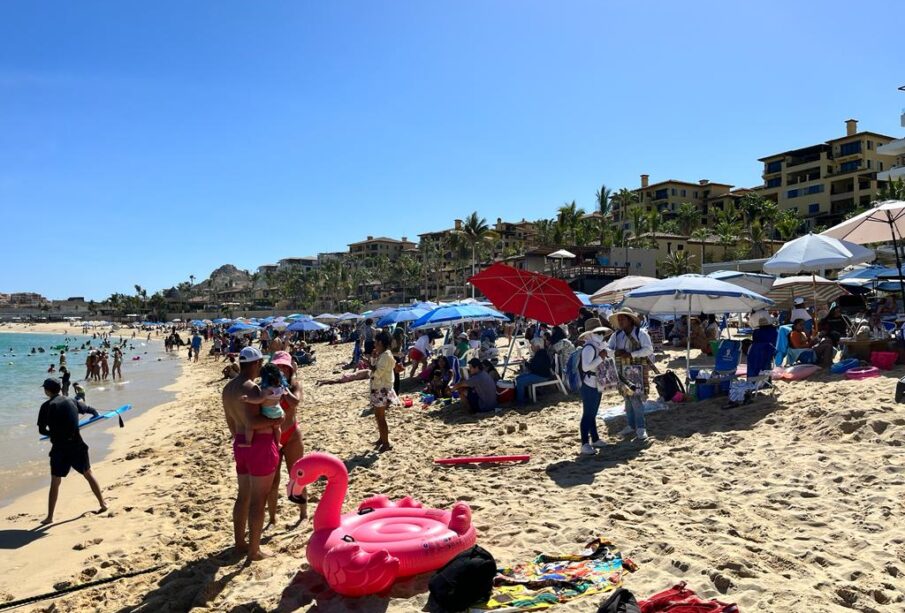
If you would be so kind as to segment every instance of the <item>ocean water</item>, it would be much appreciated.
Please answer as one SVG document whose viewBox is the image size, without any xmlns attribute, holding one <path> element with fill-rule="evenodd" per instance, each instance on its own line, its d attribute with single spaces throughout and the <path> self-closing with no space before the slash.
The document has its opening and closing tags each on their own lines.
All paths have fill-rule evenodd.
<svg viewBox="0 0 905 613">
<path fill-rule="evenodd" d="M 59 351 L 52 348 L 68 343 L 67 362 L 72 382 L 80 382 L 85 389 L 87 403 L 102 413 L 126 404 L 132 404 L 134 409 L 124 414 L 125 428 L 119 429 L 117 420 L 105 420 L 82 430 L 83 439 L 89 444 L 92 463 L 105 457 L 111 438 L 126 436 L 140 439 L 141 432 L 129 427 L 129 421 L 144 410 L 172 399 L 175 394 L 161 390 L 174 381 L 179 372 L 179 360 L 185 354 L 165 354 L 160 336 L 147 341 L 146 333 L 130 341 L 130 346 L 125 349 L 122 369 L 123 381 L 85 382 L 85 359 L 89 350 L 79 348 L 88 341 L 97 348 L 101 341 L 85 335 L 25 334 L 0 333 L 0 451 L 0 505 L 21 494 L 45 485 L 49 481 L 48 454 L 50 447 L 49 441 L 40 441 L 36 424 L 39 407 L 46 398 L 41 385 L 47 375 L 48 367 L 52 364 L 59 368 Z M 44 348 L 46 352 L 31 354 L 31 348 Z M 130 339 L 132 331 L 124 332 L 124 337 Z M 115 332 L 113 340 L 120 338 Z"/>
</svg>

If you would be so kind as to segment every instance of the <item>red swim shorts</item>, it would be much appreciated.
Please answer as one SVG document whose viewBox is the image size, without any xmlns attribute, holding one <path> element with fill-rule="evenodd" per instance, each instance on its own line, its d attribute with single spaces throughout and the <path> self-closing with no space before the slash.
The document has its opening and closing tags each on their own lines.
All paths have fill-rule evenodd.
<svg viewBox="0 0 905 613">
<path fill-rule="evenodd" d="M 415 348 L 411 348 L 409 352 L 409 357 L 412 361 L 417 362 L 421 362 L 425 357 L 423 353 L 419 350 Z"/>
<path fill-rule="evenodd" d="M 255 477 L 263 477 L 273 474 L 279 466 L 279 452 L 272 431 L 255 431 L 251 446 L 239 446 L 245 442 L 244 434 L 236 434 L 233 443 L 233 448 L 237 475 L 249 474 Z"/>
</svg>

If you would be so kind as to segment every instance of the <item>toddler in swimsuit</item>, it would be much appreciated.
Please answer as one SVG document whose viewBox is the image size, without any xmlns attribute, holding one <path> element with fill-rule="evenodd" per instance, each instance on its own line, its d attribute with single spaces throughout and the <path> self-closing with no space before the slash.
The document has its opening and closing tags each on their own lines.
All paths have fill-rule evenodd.
<svg viewBox="0 0 905 613">
<path fill-rule="evenodd" d="M 270 419 L 284 419 L 284 412 L 279 403 L 280 397 L 287 391 L 288 383 L 283 375 L 275 364 L 270 363 L 263 366 L 261 370 L 261 380 L 262 396 L 257 399 L 244 398 L 245 402 L 261 404 L 261 415 Z M 250 447 L 255 431 L 247 427 L 244 433 L 245 443 L 236 445 L 242 447 Z M 281 422 L 276 422 L 273 428 L 273 433 L 276 444 L 280 447 Z"/>
</svg>

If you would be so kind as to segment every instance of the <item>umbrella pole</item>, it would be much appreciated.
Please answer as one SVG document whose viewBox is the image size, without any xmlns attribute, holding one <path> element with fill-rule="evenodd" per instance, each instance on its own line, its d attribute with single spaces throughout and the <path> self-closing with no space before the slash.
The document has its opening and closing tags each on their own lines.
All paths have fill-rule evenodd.
<svg viewBox="0 0 905 613">
<path fill-rule="evenodd" d="M 686 385 L 690 380 L 690 347 L 691 325 L 690 321 L 691 317 L 690 311 L 692 298 L 689 293 L 688 304 L 688 313 L 686 316 Z"/>
<path fill-rule="evenodd" d="M 895 227 L 890 219 L 889 223 L 895 255 L 898 279 L 900 284 L 900 293 L 902 294 L 903 302 L 903 308 L 905 308 L 905 284 L 903 286 L 902 265 L 896 238 Z M 889 217 L 888 212 L 886 217 Z"/>
</svg>

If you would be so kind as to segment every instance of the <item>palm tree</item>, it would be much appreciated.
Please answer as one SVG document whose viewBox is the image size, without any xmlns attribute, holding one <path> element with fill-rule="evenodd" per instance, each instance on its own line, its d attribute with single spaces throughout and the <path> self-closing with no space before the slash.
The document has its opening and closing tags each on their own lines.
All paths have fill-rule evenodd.
<svg viewBox="0 0 905 613">
<path fill-rule="evenodd" d="M 692 272 L 691 255 L 687 250 L 677 251 L 668 254 L 666 258 L 658 263 L 658 273 L 665 277 L 672 277 Z"/>
<path fill-rule="evenodd" d="M 645 227 L 647 218 L 643 209 L 641 206 L 636 205 L 629 209 L 628 213 L 631 218 L 632 234 L 634 238 L 634 243 L 640 245 L 640 236 L 646 231 Z"/>
<path fill-rule="evenodd" d="M 905 178 L 900 177 L 887 182 L 878 192 L 875 202 L 880 202 L 890 200 L 905 200 Z"/>
<path fill-rule="evenodd" d="M 585 211 L 577 206 L 574 200 L 570 203 L 566 203 L 559 207 L 557 215 L 557 221 L 562 230 L 564 236 L 570 237 L 573 245 L 575 244 L 577 230 L 582 218 L 585 214 Z"/>
<path fill-rule="evenodd" d="M 801 221 L 797 214 L 797 210 L 789 209 L 779 213 L 774 224 L 776 230 L 781 240 L 788 241 L 797 235 L 801 225 Z"/>
<path fill-rule="evenodd" d="M 612 212 L 612 191 L 603 183 L 600 188 L 595 193 L 595 199 L 597 208 L 599 228 L 599 244 L 601 249 L 603 249 L 607 224 Z"/>
<path fill-rule="evenodd" d="M 676 218 L 681 234 L 685 236 L 690 236 L 700 224 L 701 214 L 697 207 L 693 203 L 684 202 L 679 205 L 676 214 Z"/>
<path fill-rule="evenodd" d="M 694 230 L 691 234 L 692 239 L 701 241 L 701 274 L 704 274 L 704 264 L 706 260 L 705 257 L 706 241 L 710 235 L 710 230 L 705 227 L 701 227 Z"/>
<path fill-rule="evenodd" d="M 488 225 L 485 218 L 479 217 L 476 212 L 473 212 L 463 221 L 461 229 L 456 232 L 471 249 L 472 263 L 472 276 L 476 273 L 476 251 L 479 244 L 488 242 L 492 244 L 498 237 L 497 233 L 491 230 Z M 475 289 L 472 285 L 472 299 L 475 294 Z"/>
<path fill-rule="evenodd" d="M 533 223 L 535 240 L 538 246 L 550 246 L 554 244 L 554 238 L 555 222 L 550 219 L 539 219 Z"/>
</svg>

